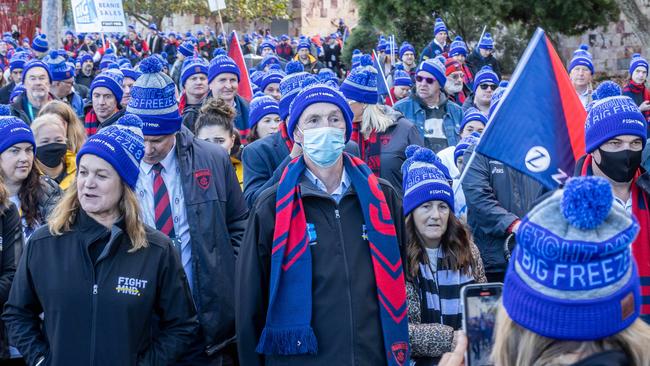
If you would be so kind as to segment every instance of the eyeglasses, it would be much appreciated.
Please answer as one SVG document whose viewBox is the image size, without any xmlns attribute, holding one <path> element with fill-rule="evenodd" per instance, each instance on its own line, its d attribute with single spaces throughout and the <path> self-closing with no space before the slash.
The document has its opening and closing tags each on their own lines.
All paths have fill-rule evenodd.
<svg viewBox="0 0 650 366">
<path fill-rule="evenodd" d="M 498 86 L 494 84 L 480 84 L 480 88 L 483 90 L 487 90 L 489 88 L 493 91 L 497 89 Z"/>
<path fill-rule="evenodd" d="M 463 78 L 464 76 L 464 74 L 462 73 L 453 73 L 449 75 L 450 78 L 454 80 L 458 80 Z"/>
<path fill-rule="evenodd" d="M 417 75 L 416 74 L 415 80 L 416 78 L 416 82 L 421 82 L 426 81 L 427 84 L 433 84 L 436 80 L 435 78 L 425 77 Z"/>
</svg>

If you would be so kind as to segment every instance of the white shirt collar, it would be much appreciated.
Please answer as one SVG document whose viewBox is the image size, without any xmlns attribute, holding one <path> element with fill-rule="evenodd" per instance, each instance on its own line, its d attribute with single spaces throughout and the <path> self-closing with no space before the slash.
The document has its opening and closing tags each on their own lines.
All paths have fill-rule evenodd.
<svg viewBox="0 0 650 366">
<path fill-rule="evenodd" d="M 350 180 L 349 176 L 343 168 L 341 178 L 339 186 L 331 193 L 332 196 L 336 196 L 345 193 L 347 189 L 350 185 Z M 327 194 L 327 189 L 323 182 L 319 180 L 317 176 L 307 167 L 305 175 L 308 179 L 321 190 Z"/>
<path fill-rule="evenodd" d="M 172 164 L 175 159 L 175 146 L 176 142 L 174 139 L 174 144 L 166 156 L 160 162 L 164 169 L 168 169 Z M 144 174 L 148 175 L 150 172 L 153 166 L 153 164 L 146 163 L 144 160 L 141 163 L 141 168 Z"/>
</svg>

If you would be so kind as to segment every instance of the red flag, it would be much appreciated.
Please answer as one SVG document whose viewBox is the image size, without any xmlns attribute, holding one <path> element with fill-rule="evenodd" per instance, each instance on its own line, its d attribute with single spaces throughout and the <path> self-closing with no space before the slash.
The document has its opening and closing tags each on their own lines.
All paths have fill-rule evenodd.
<svg viewBox="0 0 650 366">
<path fill-rule="evenodd" d="M 252 86 L 242 51 L 237 36 L 236 31 L 232 31 L 228 45 L 228 56 L 234 60 L 240 71 L 240 80 L 238 86 L 238 95 L 248 101 L 252 99 L 253 95 Z"/>
</svg>

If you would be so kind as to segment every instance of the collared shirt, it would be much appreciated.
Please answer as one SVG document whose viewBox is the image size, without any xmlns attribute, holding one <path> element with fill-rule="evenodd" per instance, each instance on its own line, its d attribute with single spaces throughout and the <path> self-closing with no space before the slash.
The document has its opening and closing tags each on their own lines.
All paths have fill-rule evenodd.
<svg viewBox="0 0 650 366">
<path fill-rule="evenodd" d="M 189 223 L 188 224 L 186 209 L 179 168 L 174 144 L 171 150 L 160 163 L 163 167 L 161 174 L 169 195 L 175 235 L 177 236 L 171 240 L 180 240 L 181 248 L 181 259 L 183 267 L 186 273 L 191 290 L 193 291 L 193 276 L 191 259 L 192 253 Z M 155 173 L 153 171 L 153 165 L 142 161 L 140 165 L 140 173 L 136 187 L 136 191 L 139 196 L 142 209 L 142 215 L 146 224 L 155 228 L 155 211 L 153 185 Z"/>
<path fill-rule="evenodd" d="M 588 88 L 582 93 L 578 93 L 579 98 L 582 103 L 584 107 L 591 101 L 591 97 L 592 91 L 590 88 Z"/>
<path fill-rule="evenodd" d="M 632 200 L 631 195 L 630 193 L 630 198 L 628 198 L 626 202 L 615 196 L 614 199 L 615 203 L 619 205 L 623 208 L 624 208 L 627 214 L 630 215 L 632 214 Z"/>
<path fill-rule="evenodd" d="M 318 188 L 324 192 L 329 194 L 338 204 L 350 185 L 350 180 L 349 176 L 345 170 L 345 168 L 343 169 L 340 183 L 338 187 L 330 194 L 328 192 L 326 187 L 324 183 L 308 168 L 307 168 L 305 172 L 305 176 Z"/>
</svg>

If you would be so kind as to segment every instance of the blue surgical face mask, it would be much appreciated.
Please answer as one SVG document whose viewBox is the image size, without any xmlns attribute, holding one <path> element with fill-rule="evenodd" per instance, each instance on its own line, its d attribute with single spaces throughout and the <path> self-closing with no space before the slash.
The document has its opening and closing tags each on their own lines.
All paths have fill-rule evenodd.
<svg viewBox="0 0 650 366">
<path fill-rule="evenodd" d="M 302 131 L 303 137 L 302 147 L 305 154 L 313 163 L 322 168 L 327 168 L 333 166 L 342 154 L 345 144 L 345 129 L 330 127 L 321 127 Z"/>
</svg>

